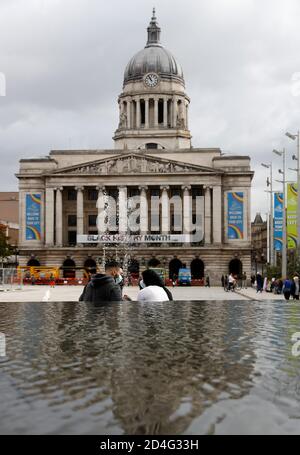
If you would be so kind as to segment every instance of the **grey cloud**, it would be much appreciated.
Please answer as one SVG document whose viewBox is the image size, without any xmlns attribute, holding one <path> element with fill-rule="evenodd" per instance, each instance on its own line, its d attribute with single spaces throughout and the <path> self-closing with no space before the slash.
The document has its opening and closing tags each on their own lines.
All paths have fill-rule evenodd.
<svg viewBox="0 0 300 455">
<path fill-rule="evenodd" d="M 147 27 L 154 2 L 133 0 L 124 1 L 80 0 L 0 0 L 0 72 L 5 73 L 7 81 L 7 96 L 0 98 L 0 148 L 3 159 L 1 170 L 1 189 L 15 189 L 17 184 L 14 174 L 18 167 L 18 159 L 25 156 L 46 155 L 51 148 L 113 147 L 111 138 L 117 125 L 117 96 L 121 92 L 123 74 L 127 61 L 145 45 Z M 292 74 L 300 71 L 299 53 L 300 39 L 298 24 L 300 5 L 298 1 L 260 0 L 211 0 L 195 1 L 165 0 L 156 2 L 157 14 L 162 30 L 162 42 L 178 59 L 184 70 L 187 92 L 191 98 L 190 123 L 194 146 L 217 146 L 230 153 L 250 155 L 256 174 L 253 183 L 253 214 L 257 211 L 267 212 L 268 202 L 264 192 L 266 173 L 259 163 L 273 159 L 271 149 L 287 146 L 289 159 L 295 150 L 295 145 L 283 137 L 286 130 L 297 131 L 300 123 L 300 97 L 291 96 Z M 280 165 L 279 160 L 274 159 L 274 174 Z M 295 177 L 291 171 L 288 178 Z"/>
</svg>

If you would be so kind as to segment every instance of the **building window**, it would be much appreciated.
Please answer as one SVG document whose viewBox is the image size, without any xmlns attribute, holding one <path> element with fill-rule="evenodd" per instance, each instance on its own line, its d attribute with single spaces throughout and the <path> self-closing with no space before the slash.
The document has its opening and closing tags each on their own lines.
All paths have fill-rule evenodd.
<svg viewBox="0 0 300 455">
<path fill-rule="evenodd" d="M 158 104 L 158 122 L 159 124 L 163 124 L 164 120 L 164 101 L 161 99 L 159 99 Z"/>
<path fill-rule="evenodd" d="M 202 196 L 203 194 L 203 189 L 199 187 L 192 187 L 191 191 L 193 199 L 194 198 L 196 198 L 198 196 Z"/>
<path fill-rule="evenodd" d="M 143 100 L 140 101 L 141 118 L 141 124 L 144 125 L 145 125 L 145 101 Z"/>
<path fill-rule="evenodd" d="M 74 189 L 69 189 L 67 195 L 69 201 L 72 201 L 77 200 L 77 191 Z"/>
<path fill-rule="evenodd" d="M 140 196 L 140 190 L 137 188 L 129 188 L 128 191 L 128 197 L 131 197 Z"/>
<path fill-rule="evenodd" d="M 68 231 L 68 244 L 71 245 L 76 245 L 77 241 L 77 231 Z"/>
<path fill-rule="evenodd" d="M 98 198 L 98 191 L 95 189 L 89 189 L 88 192 L 88 200 L 91 201 L 96 201 Z"/>
<path fill-rule="evenodd" d="M 182 190 L 179 188 L 171 188 L 170 194 L 172 198 L 174 196 L 180 196 L 181 198 L 182 194 Z"/>
<path fill-rule="evenodd" d="M 76 227 L 77 225 L 77 216 L 75 215 L 68 215 L 68 226 L 71 227 Z"/>
<path fill-rule="evenodd" d="M 89 226 L 96 226 L 97 222 L 97 215 L 92 214 L 88 216 Z"/>
<path fill-rule="evenodd" d="M 155 143 L 147 143 L 146 145 L 146 149 L 157 149 L 158 147 L 159 146 Z"/>
<path fill-rule="evenodd" d="M 160 189 L 156 188 L 152 188 L 151 187 L 150 192 L 151 197 L 154 196 L 160 197 Z"/>
</svg>

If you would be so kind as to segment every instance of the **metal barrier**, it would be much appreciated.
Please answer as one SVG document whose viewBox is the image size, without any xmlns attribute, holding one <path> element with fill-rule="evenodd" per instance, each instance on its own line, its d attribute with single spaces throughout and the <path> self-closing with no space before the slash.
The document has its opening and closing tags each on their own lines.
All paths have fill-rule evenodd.
<svg viewBox="0 0 300 455">
<path fill-rule="evenodd" d="M 9 291 L 22 289 L 23 283 L 23 272 L 15 268 L 0 268 L 0 291 Z"/>
</svg>

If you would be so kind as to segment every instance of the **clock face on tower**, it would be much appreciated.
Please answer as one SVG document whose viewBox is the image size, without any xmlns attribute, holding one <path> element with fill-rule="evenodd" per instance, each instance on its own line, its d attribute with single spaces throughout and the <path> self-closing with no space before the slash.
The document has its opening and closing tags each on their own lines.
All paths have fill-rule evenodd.
<svg viewBox="0 0 300 455">
<path fill-rule="evenodd" d="M 155 73 L 150 73 L 146 75 L 144 79 L 144 82 L 146 86 L 151 88 L 157 86 L 159 81 L 159 78 L 157 74 Z"/>
</svg>

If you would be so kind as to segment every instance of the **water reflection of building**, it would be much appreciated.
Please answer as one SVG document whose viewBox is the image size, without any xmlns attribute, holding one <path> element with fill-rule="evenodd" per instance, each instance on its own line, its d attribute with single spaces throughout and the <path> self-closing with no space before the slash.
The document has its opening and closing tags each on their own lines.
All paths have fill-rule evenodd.
<svg viewBox="0 0 300 455">
<path fill-rule="evenodd" d="M 175 305 L 171 302 L 164 306 L 132 303 L 98 306 L 71 303 L 39 305 L 34 304 L 20 305 L 26 311 L 10 315 L 9 325 L 14 326 L 14 341 L 9 349 L 10 362 L 6 369 L 16 380 L 21 397 L 34 406 L 36 399 L 45 400 L 49 408 L 56 412 L 58 428 L 65 428 L 68 423 L 78 425 L 71 429 L 80 433 L 80 416 L 84 415 L 85 422 L 90 421 L 89 431 L 105 431 L 108 435 L 112 430 L 132 434 L 182 434 L 194 419 L 226 393 L 229 398 L 240 398 L 249 392 L 256 360 L 254 349 L 258 314 L 255 307 L 242 302 L 179 303 Z M 29 323 L 32 319 L 39 322 L 39 327 Z M 64 409 L 68 410 L 68 419 L 64 418 Z M 109 423 L 102 415 L 109 413 Z"/>
<path fill-rule="evenodd" d="M 161 206 L 158 217 L 159 232 L 175 234 L 185 232 L 186 216 L 198 195 L 204 198 L 203 240 L 177 246 L 173 244 L 143 245 L 134 245 L 130 250 L 131 259 L 135 259 L 137 268 L 144 268 L 153 256 L 157 256 L 161 266 L 168 267 L 175 254 L 184 263 L 192 266 L 194 278 L 201 278 L 206 272 L 219 283 L 222 273 L 240 273 L 243 267 L 249 277 L 251 262 L 250 246 L 251 238 L 250 199 L 252 174 L 249 156 L 224 155 L 219 148 L 196 148 L 191 146 L 191 136 L 189 128 L 189 109 L 190 99 L 185 90 L 185 81 L 178 60 L 160 44 L 160 30 L 154 13 L 150 23 L 146 47 L 135 55 L 129 62 L 125 70 L 123 90 L 118 99 L 119 111 L 119 124 L 114 136 L 115 150 L 54 150 L 45 158 L 22 159 L 18 176 L 20 193 L 20 229 L 21 264 L 63 267 L 65 274 L 75 274 L 76 268 L 94 269 L 98 258 L 102 258 L 102 246 L 77 244 L 77 235 L 97 234 L 96 219 L 98 214 L 96 202 L 103 200 L 103 194 L 109 194 L 119 200 L 119 219 L 115 230 L 122 232 L 126 223 L 126 211 L 122 202 L 128 196 L 139 196 L 141 204 L 141 218 L 140 233 L 158 233 L 150 223 L 151 195 L 161 197 Z M 228 234 L 227 192 L 243 193 L 243 232 L 235 230 L 237 237 L 233 239 Z M 27 194 L 40 195 L 41 219 L 37 231 L 32 225 L 26 235 L 26 198 Z M 182 201 L 182 223 L 180 228 L 176 227 L 174 212 L 168 201 L 174 196 L 180 196 Z M 107 256 L 115 254 L 116 247 L 107 247 Z M 101 203 L 97 206 L 101 217 Z"/>
</svg>

